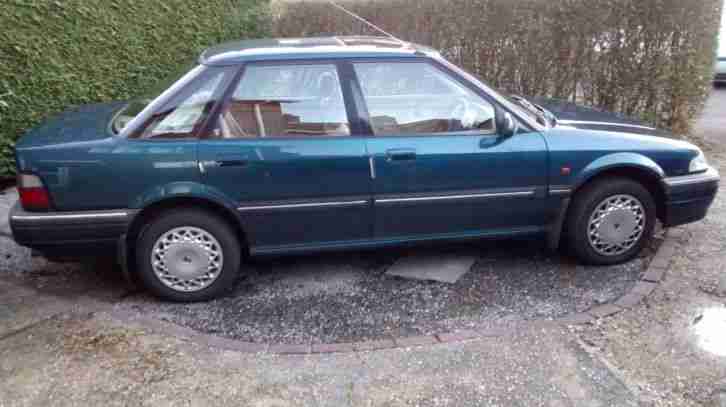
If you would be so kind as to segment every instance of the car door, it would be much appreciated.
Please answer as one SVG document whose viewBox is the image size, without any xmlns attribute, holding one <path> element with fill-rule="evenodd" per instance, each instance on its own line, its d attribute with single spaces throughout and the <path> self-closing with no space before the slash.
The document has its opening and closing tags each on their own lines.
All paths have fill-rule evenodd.
<svg viewBox="0 0 726 407">
<path fill-rule="evenodd" d="M 219 110 L 211 135 L 199 143 L 199 159 L 204 171 L 204 182 L 211 188 L 237 201 L 252 253 L 286 251 L 371 238 L 370 169 L 364 140 L 348 119 L 348 105 L 343 90 L 337 64 L 333 62 L 319 63 L 266 62 L 246 64 L 239 80 Z"/>
<path fill-rule="evenodd" d="M 375 237 L 381 239 L 411 239 L 530 232 L 542 229 L 546 221 L 544 200 L 547 182 L 547 158 L 545 141 L 540 133 L 523 131 L 508 137 L 498 133 L 496 106 L 484 93 L 441 65 L 428 59 L 380 62 L 360 61 L 353 64 L 364 106 L 373 135 L 366 141 L 375 173 L 373 187 L 375 210 Z"/>
</svg>

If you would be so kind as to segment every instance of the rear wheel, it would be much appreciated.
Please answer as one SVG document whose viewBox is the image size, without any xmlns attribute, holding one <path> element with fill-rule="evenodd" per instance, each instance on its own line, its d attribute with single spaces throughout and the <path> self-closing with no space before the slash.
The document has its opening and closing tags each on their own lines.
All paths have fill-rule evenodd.
<svg viewBox="0 0 726 407">
<path fill-rule="evenodd" d="M 567 220 L 566 237 L 573 252 L 583 262 L 596 265 L 609 265 L 625 262 L 637 256 L 650 240 L 656 220 L 656 207 L 650 192 L 640 184 L 627 178 L 611 178 L 597 181 L 587 186 L 576 195 Z"/>
<path fill-rule="evenodd" d="M 239 272 L 240 264 L 240 243 L 233 229 L 223 220 L 207 212 L 191 209 L 180 209 L 164 213 L 152 221 L 142 232 L 137 241 L 136 257 L 138 274 L 144 285 L 155 295 L 166 300 L 182 302 L 204 301 L 214 298 L 233 285 Z"/>
</svg>

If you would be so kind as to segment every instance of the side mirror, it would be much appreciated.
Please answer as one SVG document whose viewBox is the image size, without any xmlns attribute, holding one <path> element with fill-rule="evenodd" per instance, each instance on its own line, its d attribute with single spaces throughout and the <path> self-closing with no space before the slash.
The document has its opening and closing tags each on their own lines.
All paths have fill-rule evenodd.
<svg viewBox="0 0 726 407">
<path fill-rule="evenodd" d="M 509 112 L 504 112 L 502 119 L 502 127 L 500 132 L 502 136 L 509 137 L 514 136 L 518 132 L 519 126 L 517 122 Z"/>
</svg>

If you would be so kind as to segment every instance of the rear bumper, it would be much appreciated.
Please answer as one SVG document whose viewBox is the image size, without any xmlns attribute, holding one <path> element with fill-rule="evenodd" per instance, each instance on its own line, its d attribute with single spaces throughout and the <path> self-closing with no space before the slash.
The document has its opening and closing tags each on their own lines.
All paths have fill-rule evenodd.
<svg viewBox="0 0 726 407">
<path fill-rule="evenodd" d="M 123 210 L 67 212 L 53 212 L 39 213 L 26 211 L 17 203 L 11 210 L 9 216 L 9 221 L 14 240 L 19 244 L 36 250 L 50 257 L 92 257 L 99 254 L 98 249 L 104 249 L 115 250 L 118 240 L 126 231 L 135 211 Z"/>
<path fill-rule="evenodd" d="M 719 188 L 720 177 L 718 173 L 715 169 L 711 168 L 707 171 L 699 174 L 677 177 L 666 178 L 664 181 L 667 191 L 668 200 L 666 204 L 663 222 L 666 227 L 672 227 L 702 220 L 706 216 L 709 209 L 715 198 Z"/>
</svg>

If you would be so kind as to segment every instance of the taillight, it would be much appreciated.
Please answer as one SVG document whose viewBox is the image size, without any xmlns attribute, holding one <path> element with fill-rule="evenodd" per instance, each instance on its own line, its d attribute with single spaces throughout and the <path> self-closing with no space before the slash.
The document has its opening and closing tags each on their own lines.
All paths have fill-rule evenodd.
<svg viewBox="0 0 726 407">
<path fill-rule="evenodd" d="M 21 204 L 24 209 L 37 211 L 50 209 L 50 198 L 48 193 L 40 178 L 38 176 L 30 174 L 19 174 L 17 178 L 17 185 Z"/>
</svg>

